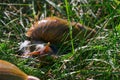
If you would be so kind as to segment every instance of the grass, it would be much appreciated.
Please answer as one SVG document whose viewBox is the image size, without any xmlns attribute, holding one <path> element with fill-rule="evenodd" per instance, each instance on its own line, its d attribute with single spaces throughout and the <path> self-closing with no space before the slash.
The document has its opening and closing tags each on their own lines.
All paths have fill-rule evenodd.
<svg viewBox="0 0 120 80">
<path fill-rule="evenodd" d="M 30 75 L 33 75 L 38 77 L 42 80 L 84 80 L 88 79 L 103 80 L 119 80 L 120 72 L 120 65 L 119 67 L 120 61 L 120 29 L 120 5 L 119 7 L 120 1 L 116 0 L 110 1 L 101 1 L 103 0 L 98 1 L 92 0 L 80 1 L 70 0 L 72 1 L 66 0 L 57 1 L 51 0 L 36 1 L 32 0 L 32 1 L 27 0 L 23 1 L 15 0 L 6 0 L 4 1 L 0 1 L 0 59 L 2 59 L 10 62 L 14 64 L 20 68 L 21 70 Z M 18 50 L 19 48 L 19 44 L 20 42 L 25 40 L 26 38 L 25 36 L 26 28 L 29 28 L 32 23 L 36 18 L 36 16 L 39 12 L 39 18 L 50 16 L 57 16 L 59 17 L 68 19 L 68 21 L 75 21 L 90 27 L 93 28 L 99 27 L 102 29 L 99 29 L 97 35 L 93 38 L 87 43 L 85 45 L 85 41 L 81 41 L 80 37 L 76 43 L 74 39 L 72 41 L 72 35 L 71 36 L 71 42 L 66 44 L 70 46 L 61 46 L 60 53 L 65 52 L 67 48 L 68 49 L 72 49 L 72 51 L 67 54 L 62 55 L 56 60 L 52 60 L 48 58 L 49 65 L 39 62 L 38 62 L 36 58 L 32 58 L 24 59 L 17 56 L 15 55 L 19 54 Z M 72 32 L 70 27 L 70 34 L 72 34 Z"/>
</svg>

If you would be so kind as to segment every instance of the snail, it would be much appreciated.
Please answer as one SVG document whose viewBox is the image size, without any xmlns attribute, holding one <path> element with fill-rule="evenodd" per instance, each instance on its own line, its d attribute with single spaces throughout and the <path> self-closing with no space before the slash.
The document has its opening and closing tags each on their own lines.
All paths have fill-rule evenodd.
<svg viewBox="0 0 120 80">
<path fill-rule="evenodd" d="M 26 74 L 13 64 L 8 62 L 4 60 L 0 60 L 0 80 L 41 80 L 36 77 L 32 76 L 30 76 Z"/>
<path fill-rule="evenodd" d="M 71 24 L 72 28 L 73 38 L 79 33 L 80 33 L 80 38 L 86 37 L 86 35 L 89 39 L 90 38 L 94 36 L 96 32 L 95 30 L 88 27 L 86 27 L 80 24 L 81 23 L 71 22 L 70 25 L 69 26 L 69 22 L 66 20 L 56 17 L 48 17 L 44 19 L 43 20 L 35 22 L 32 26 L 27 32 L 26 35 L 27 37 L 32 39 L 33 40 L 40 40 L 45 42 L 56 43 L 54 44 L 58 43 L 63 42 L 65 38 L 65 40 L 70 40 L 69 33 L 69 28 L 71 27 L 69 27 Z"/>
<path fill-rule="evenodd" d="M 26 53 L 25 54 L 29 55 L 33 55 L 51 53 L 51 52 L 54 53 L 53 47 L 52 49 L 50 46 L 51 45 L 44 45 L 42 44 L 50 42 L 52 44 L 59 44 L 57 43 L 61 44 L 62 42 L 70 40 L 70 34 L 69 36 L 70 26 L 71 24 L 72 28 L 72 34 L 73 38 L 77 35 L 79 34 L 78 39 L 79 37 L 81 41 L 82 39 L 87 37 L 87 39 L 91 38 L 92 37 L 96 34 L 96 31 L 95 30 L 85 26 L 81 25 L 80 23 L 72 22 L 69 24 L 70 23 L 66 20 L 56 17 L 48 17 L 44 19 L 43 20 L 37 21 L 31 26 L 33 27 L 30 27 L 26 33 L 26 35 L 30 40 L 30 42 L 28 41 L 27 43 L 26 41 L 27 45 L 21 47 L 24 48 L 26 46 L 27 46 L 27 50 L 22 52 Z M 43 47 L 39 46 L 39 50 L 37 50 L 37 52 L 35 47 L 34 50 L 31 50 L 28 46 L 29 42 L 30 44 L 35 44 L 37 45 L 35 46 L 42 45 L 42 46 Z M 36 41 L 40 43 L 38 43 L 36 44 Z M 26 42 L 22 43 L 24 44 Z"/>
</svg>

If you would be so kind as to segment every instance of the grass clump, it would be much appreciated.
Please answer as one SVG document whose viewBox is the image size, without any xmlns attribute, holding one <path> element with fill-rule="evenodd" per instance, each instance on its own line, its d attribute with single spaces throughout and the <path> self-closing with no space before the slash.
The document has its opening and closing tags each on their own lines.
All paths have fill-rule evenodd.
<svg viewBox="0 0 120 80">
<path fill-rule="evenodd" d="M 99 0 L 101 1 L 89 0 L 77 1 L 73 0 L 69 1 L 70 0 L 63 0 L 59 1 L 49 0 L 42 1 L 36 0 L 38 1 L 20 0 L 22 1 L 16 0 L 7 0 L 0 2 L 0 59 L 2 59 L 10 62 L 18 66 L 21 70 L 30 75 L 33 75 L 38 77 L 42 80 L 83 80 L 88 79 L 107 80 L 111 79 L 114 80 L 118 80 L 120 75 L 120 65 L 119 67 L 120 59 L 120 43 L 120 22 L 119 24 L 120 19 L 119 14 L 120 12 L 119 1 L 115 0 L 111 1 L 107 1 Z M 38 62 L 36 58 L 32 58 L 24 59 L 15 55 L 20 54 L 18 53 L 19 43 L 27 38 L 25 36 L 26 28 L 30 27 L 31 23 L 36 19 L 36 14 L 39 14 L 39 18 L 42 19 L 43 17 L 52 16 L 57 16 L 59 17 L 68 19 L 68 21 L 75 21 L 90 27 L 93 28 L 100 28 L 97 34 L 94 38 L 90 39 L 88 43 L 86 43 L 80 39 L 76 42 L 72 39 L 72 35 L 71 35 L 71 41 L 66 44 L 71 45 L 66 47 L 62 46 L 61 51 L 65 52 L 67 48 L 72 49 L 72 51 L 67 54 L 62 55 L 56 60 L 50 61 L 51 64 L 47 65 L 48 64 L 42 64 Z M 72 33 L 70 27 L 70 34 L 73 34 Z"/>
</svg>

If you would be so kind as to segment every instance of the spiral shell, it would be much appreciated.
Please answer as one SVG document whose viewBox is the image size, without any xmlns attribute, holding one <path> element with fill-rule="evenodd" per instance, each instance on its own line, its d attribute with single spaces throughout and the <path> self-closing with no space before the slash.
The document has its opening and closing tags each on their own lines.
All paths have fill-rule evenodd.
<svg viewBox="0 0 120 80">
<path fill-rule="evenodd" d="M 44 19 L 40 21 L 39 21 L 34 24 L 33 25 L 28 31 L 27 30 L 26 36 L 34 40 L 41 40 L 46 42 L 57 43 L 64 41 L 65 37 L 67 41 L 68 40 L 70 39 L 69 34 L 70 29 L 69 24 L 70 23 L 66 20 L 56 17 L 49 17 Z M 78 23 L 72 22 L 70 24 L 72 27 L 72 33 L 74 34 L 72 34 L 74 38 L 79 32 L 82 39 L 83 36 L 87 36 L 90 32 L 91 33 L 90 36 L 91 37 L 96 33 L 95 30 L 92 29 L 84 26 Z M 86 35 L 83 34 L 87 33 L 86 34 Z"/>
</svg>

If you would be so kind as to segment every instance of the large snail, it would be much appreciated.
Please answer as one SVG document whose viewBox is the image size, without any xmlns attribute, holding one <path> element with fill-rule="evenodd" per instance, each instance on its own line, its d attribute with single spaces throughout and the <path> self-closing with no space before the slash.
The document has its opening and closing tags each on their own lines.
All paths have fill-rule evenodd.
<svg viewBox="0 0 120 80">
<path fill-rule="evenodd" d="M 8 62 L 3 60 L 0 60 L 0 80 L 40 80 L 38 78 L 31 76 L 28 75 L 23 72 L 17 67 L 11 63 Z"/>
<path fill-rule="evenodd" d="M 87 38 L 88 39 L 94 36 L 96 32 L 95 30 L 88 27 L 86 27 L 80 24 L 81 23 L 72 22 L 70 23 L 66 20 L 56 17 L 48 17 L 44 19 L 36 22 L 33 24 L 27 32 L 26 35 L 29 39 L 30 37 L 31 42 L 27 41 L 29 42 L 26 42 L 26 43 L 24 42 L 23 44 L 25 43 L 28 48 L 28 44 L 26 44 L 27 43 L 30 42 L 28 43 L 32 44 L 36 44 L 36 41 L 40 41 L 40 45 L 41 45 L 41 41 L 44 42 L 49 42 L 55 44 L 61 43 L 67 40 L 70 40 L 70 34 L 69 36 L 70 26 L 72 26 L 72 32 L 73 38 L 78 34 L 79 34 L 78 37 L 81 41 L 83 38 Z M 29 50 L 24 51 L 25 53 L 33 55 L 34 54 L 36 55 L 37 53 L 42 54 L 46 54 L 44 53 L 49 52 L 47 53 L 51 52 L 49 53 L 53 52 L 50 46 L 42 46 L 44 47 L 40 47 L 39 50 L 36 51 L 32 50 L 33 51 L 35 52 L 32 52 L 31 54 L 31 49 L 26 48 Z M 25 47 L 24 46 L 24 45 L 22 46 L 21 48 Z M 42 50 L 42 53 L 41 52 Z"/>
</svg>

